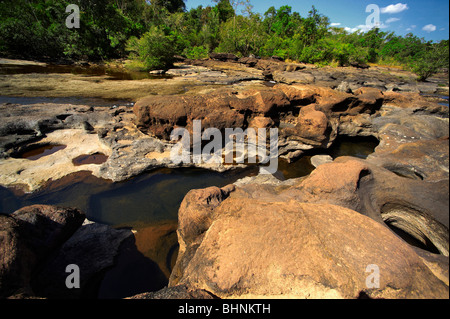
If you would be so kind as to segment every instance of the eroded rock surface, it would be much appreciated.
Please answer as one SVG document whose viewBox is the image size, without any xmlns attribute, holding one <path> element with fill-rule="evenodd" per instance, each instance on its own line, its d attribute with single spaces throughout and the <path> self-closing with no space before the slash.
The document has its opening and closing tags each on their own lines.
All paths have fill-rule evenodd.
<svg viewBox="0 0 450 319">
<path fill-rule="evenodd" d="M 180 254 L 170 282 L 171 286 L 183 284 L 193 289 L 203 289 L 223 298 L 250 297 L 339 298 L 356 298 L 362 293 L 374 298 L 448 298 L 448 276 L 443 275 L 448 264 L 448 189 L 443 188 L 439 191 L 434 183 L 406 179 L 366 161 L 343 157 L 333 163 L 323 164 L 307 178 L 287 183 L 259 184 L 257 178 L 240 186 L 226 198 L 219 196 L 225 190 L 209 189 L 192 191 L 186 196 L 179 213 L 181 221 L 178 232 L 180 247 Z M 391 231 L 384 223 L 396 218 L 399 227 L 425 241 L 430 240 L 445 258 L 437 262 L 431 253 L 409 245 Z M 368 275 L 365 271 L 369 265 L 378 265 L 381 276 L 379 289 L 368 289 L 366 282 Z M 192 232 L 191 223 L 201 226 Z M 203 198 L 216 198 L 210 201 L 198 199 Z M 203 216 L 199 221 L 198 214 Z"/>
</svg>

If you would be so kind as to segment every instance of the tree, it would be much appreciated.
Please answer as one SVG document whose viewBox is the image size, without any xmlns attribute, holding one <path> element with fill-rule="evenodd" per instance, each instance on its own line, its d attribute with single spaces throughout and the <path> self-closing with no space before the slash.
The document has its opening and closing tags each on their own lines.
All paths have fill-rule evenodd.
<svg viewBox="0 0 450 319">
<path fill-rule="evenodd" d="M 165 30 L 156 26 L 154 26 L 139 39 L 135 37 L 130 38 L 127 48 L 131 53 L 131 58 L 141 62 L 144 70 L 167 69 L 173 66 L 174 60 L 174 55 L 178 53 L 179 47 L 177 41 L 179 41 L 178 36 L 176 33 L 168 29 Z"/>
<path fill-rule="evenodd" d="M 423 51 L 417 59 L 410 64 L 411 70 L 419 76 L 418 81 L 424 81 L 433 75 L 439 72 L 443 68 L 449 68 L 449 40 L 444 40 L 437 44 L 429 44 L 424 52 Z"/>
<path fill-rule="evenodd" d="M 151 0 L 152 5 L 165 8 L 171 13 L 178 12 L 183 12 L 186 10 L 186 6 L 184 2 L 184 0 Z"/>
<path fill-rule="evenodd" d="M 328 31 L 329 22 L 328 18 L 318 13 L 317 9 L 313 5 L 312 8 L 309 12 L 308 17 L 303 20 L 301 33 L 302 32 L 304 39 L 304 45 L 311 45 L 315 43 L 326 35 Z"/>
<path fill-rule="evenodd" d="M 219 15 L 220 22 L 222 23 L 228 21 L 229 19 L 234 17 L 235 13 L 234 7 L 230 4 L 230 0 L 219 0 L 215 2 L 218 2 L 216 7 L 218 11 Z"/>
<path fill-rule="evenodd" d="M 263 46 L 266 39 L 263 29 L 262 18 L 257 14 L 253 14 L 249 17 L 237 16 L 235 21 L 231 19 L 221 25 L 219 33 L 220 37 L 220 43 L 217 50 L 220 52 L 227 52 L 234 53 L 241 56 L 247 56 L 250 54 L 258 54 Z"/>
</svg>

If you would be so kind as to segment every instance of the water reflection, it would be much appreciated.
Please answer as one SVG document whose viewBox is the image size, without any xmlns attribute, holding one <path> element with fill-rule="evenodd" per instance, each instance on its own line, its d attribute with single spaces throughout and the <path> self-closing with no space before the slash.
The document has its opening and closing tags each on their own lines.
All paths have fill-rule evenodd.
<svg viewBox="0 0 450 319">
<path fill-rule="evenodd" d="M 51 182 L 41 191 L 31 194 L 21 194 L 0 186 L 0 211 L 4 213 L 11 213 L 18 209 L 30 205 L 39 204 L 69 206 L 76 207 L 84 211 L 90 220 L 101 223 L 116 226 L 120 225 L 132 227 L 138 225 L 143 226 L 161 221 L 177 221 L 178 208 L 186 194 L 192 189 L 199 189 L 213 186 L 222 187 L 232 183 L 239 179 L 249 175 L 258 173 L 256 168 L 221 173 L 199 169 L 161 169 L 121 183 L 114 183 L 94 177 L 88 172 L 83 172 L 72 174 L 60 180 Z"/>
<path fill-rule="evenodd" d="M 172 76 L 166 75 L 156 75 L 145 72 L 133 71 L 121 68 L 104 66 L 93 66 L 71 65 L 53 65 L 51 64 L 43 66 L 39 65 L 24 65 L 4 64 L 0 64 L 0 75 L 29 74 L 37 73 L 38 74 L 69 74 L 91 76 L 107 76 L 106 80 L 132 80 L 155 79 L 167 78 L 168 79 L 172 78 Z"/>
</svg>

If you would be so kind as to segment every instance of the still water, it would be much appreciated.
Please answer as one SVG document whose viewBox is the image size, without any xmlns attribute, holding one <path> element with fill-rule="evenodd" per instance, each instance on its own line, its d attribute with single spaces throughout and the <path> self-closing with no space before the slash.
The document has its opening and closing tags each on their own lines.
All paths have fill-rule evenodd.
<svg viewBox="0 0 450 319">
<path fill-rule="evenodd" d="M 88 172 L 82 172 L 69 175 L 59 180 L 48 183 L 45 188 L 38 192 L 30 194 L 21 194 L 11 189 L 0 187 L 0 212 L 9 214 L 22 207 L 35 204 L 59 205 L 77 207 L 86 213 L 89 220 L 114 226 L 127 226 L 131 227 L 165 221 L 176 221 L 179 206 L 187 193 L 192 189 L 199 189 L 212 186 L 223 187 L 247 176 L 257 175 L 258 167 L 251 167 L 246 169 L 238 169 L 222 173 L 201 169 L 159 169 L 142 175 L 124 182 L 116 183 L 94 177 Z M 379 142 L 374 138 L 347 138 L 338 139 L 333 147 L 325 151 L 315 151 L 315 153 L 328 154 L 335 158 L 342 156 L 352 156 L 360 158 L 365 158 L 373 152 Z M 310 160 L 313 153 L 305 156 L 292 164 L 280 159 L 278 177 L 288 179 L 301 177 L 309 175 L 314 169 Z M 81 164 L 88 159 L 80 159 Z"/>
</svg>

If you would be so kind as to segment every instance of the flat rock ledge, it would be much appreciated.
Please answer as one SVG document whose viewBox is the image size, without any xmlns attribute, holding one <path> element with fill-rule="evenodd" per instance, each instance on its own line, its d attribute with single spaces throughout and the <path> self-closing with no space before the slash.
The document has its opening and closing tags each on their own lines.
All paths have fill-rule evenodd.
<svg viewBox="0 0 450 319">
<path fill-rule="evenodd" d="M 222 130 L 226 128 L 266 128 L 279 128 L 279 155 L 289 161 L 294 161 L 309 151 L 331 147 L 339 135 L 358 136 L 373 136 L 381 140 L 384 146 L 394 145 L 387 138 L 403 144 L 404 136 L 411 138 L 405 127 L 417 131 L 420 124 L 422 132 L 416 138 L 424 139 L 441 134 L 448 123 L 448 107 L 431 102 L 416 93 L 384 92 L 375 88 L 361 88 L 351 93 L 340 92 L 330 88 L 299 84 L 288 85 L 278 84 L 273 87 L 259 85 L 224 88 L 201 94 L 152 96 L 140 99 L 133 107 L 123 106 L 109 108 L 53 104 L 15 105 L 8 104 L 0 105 L 0 171 L 0 185 L 7 187 L 14 186 L 26 192 L 35 192 L 52 180 L 56 180 L 75 172 L 88 171 L 97 177 L 119 182 L 157 168 L 199 167 L 221 172 L 235 168 L 231 165 L 188 162 L 174 163 L 170 157 L 175 143 L 170 141 L 170 134 L 174 128 L 184 127 L 192 134 L 194 120 L 202 120 L 202 130 L 213 127 Z M 64 149 L 34 161 L 20 157 L 28 149 L 48 145 L 65 145 Z M 104 154 L 108 158 L 103 164 L 74 165 L 73 160 L 80 156 L 92 155 L 97 153 Z M 391 134 L 396 127 L 401 134 Z"/>
</svg>

